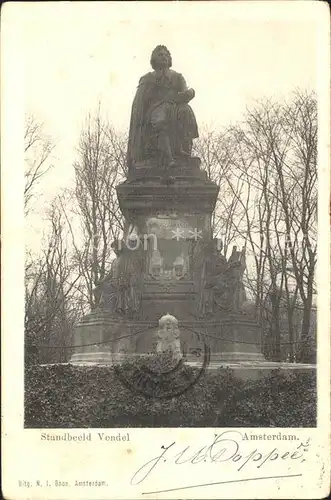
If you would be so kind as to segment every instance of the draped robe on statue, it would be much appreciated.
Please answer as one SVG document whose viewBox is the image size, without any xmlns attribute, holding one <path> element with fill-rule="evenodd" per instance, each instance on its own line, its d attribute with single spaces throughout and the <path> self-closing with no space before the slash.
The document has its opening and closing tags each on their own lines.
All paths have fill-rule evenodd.
<svg viewBox="0 0 331 500">
<path fill-rule="evenodd" d="M 136 163 L 152 155 L 157 150 L 156 141 L 156 124 L 161 124 L 165 127 L 173 154 L 178 151 L 186 140 L 190 141 L 198 136 L 198 129 L 194 113 L 188 103 L 194 96 L 194 92 L 189 90 L 182 75 L 170 69 L 149 72 L 140 79 L 132 107 L 129 135 L 127 158 L 129 170 Z"/>
<path fill-rule="evenodd" d="M 113 312 L 125 315 L 131 316 L 139 311 L 141 296 L 143 261 L 142 248 L 130 251 L 126 246 L 121 251 L 118 256 L 113 262 L 109 273 L 100 284 L 101 292 L 101 296 L 100 303 L 105 309 L 109 309 Z"/>
</svg>

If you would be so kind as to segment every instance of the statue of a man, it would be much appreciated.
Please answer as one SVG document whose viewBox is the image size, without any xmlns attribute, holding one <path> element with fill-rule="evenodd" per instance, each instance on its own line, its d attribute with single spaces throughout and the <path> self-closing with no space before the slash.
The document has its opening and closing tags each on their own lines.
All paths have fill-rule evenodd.
<svg viewBox="0 0 331 500">
<path fill-rule="evenodd" d="M 236 246 L 234 246 L 230 257 L 227 263 L 226 268 L 221 280 L 215 288 L 215 302 L 220 309 L 225 308 L 235 312 L 240 311 L 243 303 L 246 299 L 245 289 L 243 283 L 243 275 L 246 268 L 246 262 L 245 247 L 242 251 L 238 251 Z"/>
<path fill-rule="evenodd" d="M 132 107 L 127 157 L 129 171 L 138 162 L 150 157 L 156 156 L 161 159 L 161 164 L 167 167 L 175 166 L 175 157 L 191 155 L 193 139 L 198 137 L 198 129 L 194 113 L 188 104 L 195 96 L 194 90 L 188 88 L 182 74 L 170 69 L 172 65 L 172 59 L 169 50 L 163 45 L 159 45 L 153 50 L 150 63 L 154 70 L 141 77 Z"/>
<path fill-rule="evenodd" d="M 233 310 L 237 311 L 241 309 L 243 303 L 246 299 L 246 295 L 245 290 L 243 283 L 243 277 L 246 267 L 246 252 L 245 247 L 241 251 L 237 251 L 237 261 L 231 262 L 229 268 L 232 278 L 234 284 L 231 298 Z"/>
<path fill-rule="evenodd" d="M 195 280 L 199 298 L 198 309 L 201 316 L 205 316 L 212 315 L 215 310 L 215 290 L 218 284 L 222 279 L 226 263 L 225 259 L 218 250 L 217 245 L 217 240 L 215 239 L 205 242 L 198 242 L 196 245 L 194 260 L 195 260 Z"/>
<path fill-rule="evenodd" d="M 100 308 L 106 309 L 123 316 L 132 317 L 139 312 L 141 297 L 141 281 L 143 266 L 142 252 L 140 248 L 136 250 L 131 250 L 122 244 L 119 245 L 116 239 L 112 246 L 116 256 L 112 264 L 110 272 L 106 276 L 95 289 L 95 293 L 101 294 L 100 301 Z"/>
<path fill-rule="evenodd" d="M 178 320 L 173 316 L 168 313 L 161 317 L 159 321 L 159 327 L 157 331 L 157 336 L 156 353 L 170 353 L 174 360 L 179 361 L 182 357 L 180 341 L 180 332 L 178 326 Z"/>
</svg>

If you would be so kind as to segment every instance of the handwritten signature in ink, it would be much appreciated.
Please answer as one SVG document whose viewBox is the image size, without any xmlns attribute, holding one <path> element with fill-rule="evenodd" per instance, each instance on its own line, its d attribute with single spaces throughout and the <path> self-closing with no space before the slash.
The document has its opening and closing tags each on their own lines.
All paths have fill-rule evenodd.
<svg viewBox="0 0 331 500">
<path fill-rule="evenodd" d="M 134 474 L 131 479 L 131 484 L 136 485 L 140 484 L 148 478 L 156 468 L 167 463 L 172 463 L 178 465 L 185 463 L 195 465 L 202 462 L 213 463 L 229 462 L 234 463 L 237 471 L 239 472 L 245 469 L 249 464 L 253 464 L 256 468 L 261 470 L 269 461 L 305 461 L 304 454 L 309 450 L 309 439 L 306 443 L 302 442 L 290 451 L 280 451 L 275 447 L 264 453 L 257 448 L 245 453 L 240 445 L 243 438 L 242 432 L 230 430 L 232 431 L 225 431 L 219 434 L 215 434 L 211 443 L 194 450 L 190 444 L 178 450 L 178 446 L 175 441 L 166 446 L 161 446 L 161 451 L 158 455 L 142 465 Z M 219 484 L 229 482 L 237 482 L 249 480 L 299 476 L 302 474 L 290 474 L 292 475 L 240 479 L 233 481 L 224 481 L 216 483 L 210 483 L 203 485 L 188 486 L 181 488 L 173 488 L 165 491 L 171 491 L 212 484 Z"/>
</svg>

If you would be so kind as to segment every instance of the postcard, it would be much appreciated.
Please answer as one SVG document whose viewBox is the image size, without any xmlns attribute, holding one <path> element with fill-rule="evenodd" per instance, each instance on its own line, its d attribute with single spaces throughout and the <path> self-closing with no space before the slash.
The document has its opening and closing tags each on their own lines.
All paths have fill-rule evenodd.
<svg viewBox="0 0 331 500">
<path fill-rule="evenodd" d="M 238 2 L 51 2 L 6 3 L 2 10 L 2 149 L 2 431 L 3 495 L 8 500 L 188 499 L 324 498 L 330 489 L 330 60 L 330 23 L 326 4 L 317 1 Z"/>
</svg>

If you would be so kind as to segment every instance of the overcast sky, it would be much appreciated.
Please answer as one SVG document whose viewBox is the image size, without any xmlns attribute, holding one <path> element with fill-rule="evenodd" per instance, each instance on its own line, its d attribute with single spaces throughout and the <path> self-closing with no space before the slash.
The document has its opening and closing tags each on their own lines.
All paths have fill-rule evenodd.
<svg viewBox="0 0 331 500">
<path fill-rule="evenodd" d="M 149 63 L 151 51 L 158 44 L 166 44 L 172 53 L 173 68 L 183 74 L 188 84 L 196 90 L 196 96 L 192 103 L 200 128 L 204 123 L 218 130 L 242 118 L 246 107 L 263 96 L 284 99 L 296 88 L 315 89 L 318 20 L 311 2 L 153 2 L 17 3 L 14 17 L 18 32 L 17 42 L 24 66 L 24 94 L 25 112 L 34 114 L 44 125 L 45 132 L 51 136 L 56 144 L 54 166 L 41 185 L 45 199 L 52 197 L 63 187 L 69 186 L 74 178 L 72 164 L 75 159 L 75 150 L 82 124 L 88 111 L 96 109 L 100 100 L 104 112 L 116 128 L 126 130 L 129 123 L 131 106 L 139 77 L 151 69 Z"/>
<path fill-rule="evenodd" d="M 133 96 L 140 76 L 150 70 L 149 62 L 151 50 L 159 43 L 167 45 L 173 56 L 173 68 L 183 74 L 187 81 L 196 91 L 196 97 L 192 103 L 199 125 L 205 123 L 219 128 L 239 119 L 253 100 L 264 96 L 285 97 L 296 87 L 315 88 L 316 62 L 316 23 L 310 9 L 292 7 L 298 2 L 285 3 L 259 2 L 254 4 L 249 2 L 188 3 L 103 3 L 91 2 L 70 4 L 34 3 L 20 10 L 24 20 L 25 99 L 27 112 L 32 112 L 45 123 L 45 130 L 53 137 L 57 145 L 56 154 L 58 158 L 53 176 L 52 188 L 63 185 L 71 176 L 76 144 L 84 117 L 89 110 L 95 109 L 99 100 L 114 126 L 124 129 L 128 127 Z"/>
</svg>

